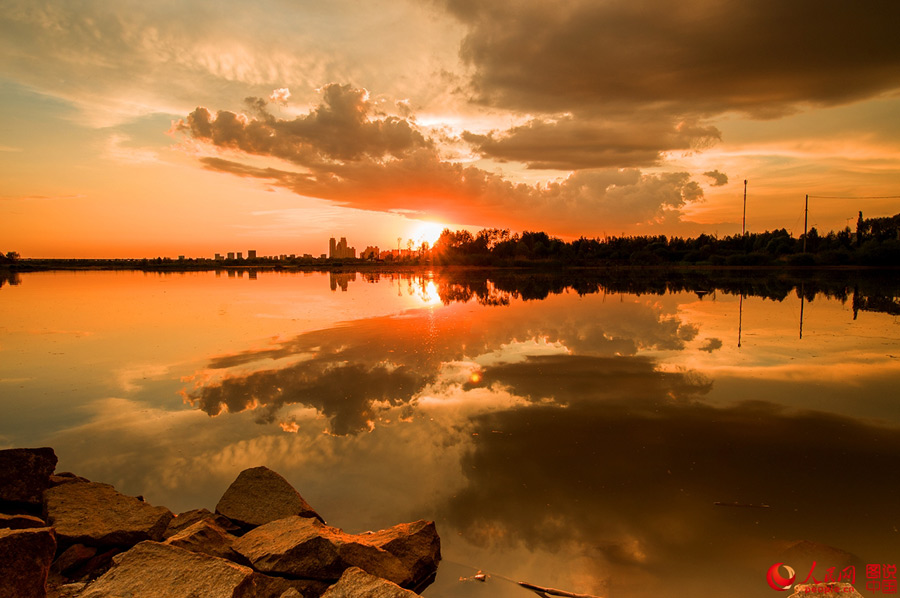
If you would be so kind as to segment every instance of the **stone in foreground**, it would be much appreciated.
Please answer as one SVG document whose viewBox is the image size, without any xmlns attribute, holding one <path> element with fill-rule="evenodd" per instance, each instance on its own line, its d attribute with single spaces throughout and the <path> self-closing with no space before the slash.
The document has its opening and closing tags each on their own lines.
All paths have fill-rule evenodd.
<svg viewBox="0 0 900 598">
<path fill-rule="evenodd" d="M 311 517 L 324 521 L 292 486 L 279 474 L 265 467 L 256 467 L 242 471 L 225 492 L 215 508 L 216 513 L 224 516 L 244 528 L 253 528 L 280 519 L 291 516 Z"/>
<path fill-rule="evenodd" d="M 237 532 L 240 528 L 224 516 L 212 513 L 207 509 L 203 508 L 189 511 L 176 515 L 169 523 L 163 538 L 169 538 L 177 534 L 200 521 L 209 521 L 229 533 Z"/>
<path fill-rule="evenodd" d="M 404 589 L 391 582 L 369 574 L 357 567 L 351 567 L 345 571 L 338 582 L 330 587 L 320 598 L 416 598 L 420 595 L 408 590 Z"/>
<path fill-rule="evenodd" d="M 98 551 L 96 547 L 91 547 L 80 544 L 74 544 L 63 551 L 52 564 L 51 572 L 60 576 L 71 574 L 87 563 L 96 556 Z"/>
<path fill-rule="evenodd" d="M 411 573 L 412 578 L 417 586 L 435 575 L 441 558 L 439 537 L 433 521 L 420 520 L 412 523 L 402 523 L 381 531 L 366 535 L 366 541 L 396 556 Z"/>
<path fill-rule="evenodd" d="M 110 570 L 87 587 L 79 598 L 120 598 L 126 596 L 131 598 L 254 598 L 258 596 L 258 575 L 252 569 L 222 559 L 194 553 L 173 546 L 147 541 L 114 558 L 114 565 Z"/>
<path fill-rule="evenodd" d="M 23 514 L 17 515 L 8 515 L 0 513 L 0 528 L 5 529 L 26 529 L 47 527 L 47 523 L 38 517 Z"/>
<path fill-rule="evenodd" d="M 233 548 L 247 557 L 256 569 L 265 573 L 323 580 L 338 580 L 348 567 L 356 566 L 371 574 L 388 580 L 404 587 L 416 587 L 427 581 L 436 570 L 437 560 L 432 558 L 433 567 L 426 566 L 422 561 L 428 559 L 429 551 L 421 558 L 413 554 L 419 545 L 426 545 L 428 551 L 432 549 L 431 543 L 424 541 L 423 531 L 434 527 L 430 523 L 403 524 L 382 532 L 353 535 L 323 524 L 317 520 L 295 516 L 275 521 L 256 528 L 234 542 Z M 404 540 L 404 531 L 413 533 Z"/>
<path fill-rule="evenodd" d="M 12 449 L 0 450 L 0 501 L 5 501 L 37 505 L 41 503 L 42 494 L 50 486 L 50 476 L 54 472 L 57 462 L 57 456 L 52 448 L 38 448 L 32 449 L 18 448 Z"/>
<path fill-rule="evenodd" d="M 70 544 L 78 543 L 94 546 L 131 546 L 145 540 L 160 540 L 173 514 L 165 507 L 154 507 L 138 499 L 121 494 L 110 485 L 90 482 L 63 484 L 47 490 L 44 496 L 44 506 L 47 522 L 54 527 L 61 543 Z"/>
<path fill-rule="evenodd" d="M 38 528 L 19 530 L 0 530 L 0 598 L 44 598 L 46 594 L 45 586 L 50 568 L 56 549 L 56 540 L 51 528 Z"/>
<path fill-rule="evenodd" d="M 208 520 L 201 520 L 166 540 L 165 544 L 179 547 L 196 553 L 200 553 L 221 558 L 249 566 L 249 562 L 232 548 L 232 543 L 236 538 Z"/>
</svg>

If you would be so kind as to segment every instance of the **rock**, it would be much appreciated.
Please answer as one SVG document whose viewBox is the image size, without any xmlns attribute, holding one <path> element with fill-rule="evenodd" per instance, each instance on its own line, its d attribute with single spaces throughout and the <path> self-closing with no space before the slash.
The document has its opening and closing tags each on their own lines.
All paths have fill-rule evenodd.
<svg viewBox="0 0 900 598">
<path fill-rule="evenodd" d="M 861 594 L 849 583 L 833 582 L 809 584 L 799 584 L 793 587 L 794 593 L 786 598 L 801 598 L 815 596 L 829 596 L 837 598 L 863 598 Z"/>
<path fill-rule="evenodd" d="M 155 542 L 146 541 L 115 557 L 113 567 L 84 590 L 79 598 L 120 598 L 126 596 L 130 598 L 255 598 L 260 596 L 258 584 L 259 575 L 249 568 L 218 558 L 191 552 L 177 547 Z"/>
<path fill-rule="evenodd" d="M 441 556 L 440 549 L 440 540 L 433 521 L 420 520 L 412 523 L 402 523 L 387 529 L 367 535 L 367 541 L 397 557 L 410 572 L 416 586 L 430 580 L 435 576 Z"/>
<path fill-rule="evenodd" d="M 82 544 L 74 544 L 62 552 L 53 563 L 51 567 L 51 572 L 60 575 L 66 575 L 71 573 L 91 560 L 98 553 L 97 548 L 86 546 Z"/>
<path fill-rule="evenodd" d="M 91 482 L 63 484 L 47 490 L 44 496 L 44 508 L 47 522 L 55 528 L 60 542 L 66 544 L 80 543 L 92 546 L 131 546 L 145 540 L 160 540 L 173 516 L 169 510 L 163 507 L 154 507 L 135 498 L 126 496 L 118 492 L 110 485 Z"/>
<path fill-rule="evenodd" d="M 326 591 L 330 584 L 329 582 L 313 580 L 295 579 L 289 579 L 281 577 L 273 577 L 259 574 L 260 580 L 258 584 L 260 588 L 259 596 L 283 598 L 286 594 L 289 598 L 318 598 Z"/>
<path fill-rule="evenodd" d="M 345 571 L 338 582 L 330 587 L 320 598 L 417 598 L 419 594 L 402 588 L 391 582 L 369 574 L 357 567 L 351 567 Z"/>
<path fill-rule="evenodd" d="M 0 501 L 4 501 L 40 505 L 43 493 L 50 485 L 49 479 L 57 464 L 57 456 L 52 448 L 44 448 L 26 449 L 25 448 L 0 450 Z"/>
<path fill-rule="evenodd" d="M 85 482 L 89 482 L 90 480 L 76 475 L 70 472 L 62 472 L 50 476 L 50 486 L 53 487 L 66 483 Z"/>
<path fill-rule="evenodd" d="M 24 529 L 48 527 L 46 522 L 39 518 L 34 516 L 21 514 L 19 515 L 8 515 L 0 513 L 0 529 Z"/>
<path fill-rule="evenodd" d="M 345 533 L 339 529 L 325 525 L 315 519 L 293 516 L 263 525 L 249 532 L 234 542 L 233 548 L 247 557 L 257 570 L 266 573 L 323 580 L 338 580 L 347 568 L 354 566 L 402 586 L 415 586 L 423 580 L 417 579 L 401 559 L 379 545 L 384 542 L 384 532 L 355 535 Z"/>
<path fill-rule="evenodd" d="M 78 598 L 81 592 L 87 584 L 84 582 L 79 582 L 77 583 L 72 583 L 64 584 L 48 590 L 47 598 Z"/>
<path fill-rule="evenodd" d="M 102 552 L 98 550 L 98 553 L 71 573 L 70 576 L 75 579 L 84 580 L 93 579 L 108 571 L 112 564 L 113 558 L 128 548 L 120 547 L 113 547 Z"/>
<path fill-rule="evenodd" d="M 224 516 L 212 513 L 207 509 L 196 509 L 175 516 L 170 522 L 164 534 L 164 538 L 169 538 L 175 535 L 200 521 L 210 521 L 225 531 L 231 533 L 241 530 L 240 528 Z"/>
<path fill-rule="evenodd" d="M 179 547 L 197 553 L 201 553 L 221 558 L 246 565 L 250 564 L 248 560 L 232 548 L 232 544 L 236 537 L 229 534 L 213 523 L 207 520 L 200 520 L 192 526 L 165 540 L 165 544 Z"/>
<path fill-rule="evenodd" d="M 44 598 L 46 594 L 46 583 L 51 563 L 56 550 L 56 540 L 52 529 L 46 528 L 15 530 L 0 530 L 0 598 Z"/>
<path fill-rule="evenodd" d="M 243 470 L 236 479 L 226 490 L 216 507 L 216 513 L 224 516 L 244 528 L 251 528 L 294 515 L 316 518 L 325 522 L 292 486 L 280 475 L 264 466 Z"/>
</svg>

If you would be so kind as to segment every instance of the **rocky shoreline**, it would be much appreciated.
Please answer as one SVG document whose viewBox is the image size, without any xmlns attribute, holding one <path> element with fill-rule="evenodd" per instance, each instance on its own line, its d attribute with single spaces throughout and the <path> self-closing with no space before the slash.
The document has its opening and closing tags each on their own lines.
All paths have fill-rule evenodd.
<svg viewBox="0 0 900 598">
<path fill-rule="evenodd" d="M 52 448 L 0 450 L 0 598 L 299 598 L 413 598 L 434 579 L 440 559 L 440 540 L 433 521 L 402 523 L 381 531 L 352 535 L 329 525 L 282 476 L 264 466 L 243 471 L 224 493 L 213 513 L 203 508 L 176 515 L 164 507 L 150 505 L 141 498 L 123 495 L 110 485 L 90 481 L 71 473 L 55 473 L 57 458 Z"/>
</svg>

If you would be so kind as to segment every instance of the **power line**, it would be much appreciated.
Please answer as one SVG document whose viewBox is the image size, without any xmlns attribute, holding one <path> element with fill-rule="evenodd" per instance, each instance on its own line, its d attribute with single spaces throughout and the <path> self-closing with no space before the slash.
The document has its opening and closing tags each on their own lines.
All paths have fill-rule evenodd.
<svg viewBox="0 0 900 598">
<path fill-rule="evenodd" d="M 900 196 L 819 196 L 809 195 L 808 198 L 821 199 L 900 199 Z"/>
</svg>

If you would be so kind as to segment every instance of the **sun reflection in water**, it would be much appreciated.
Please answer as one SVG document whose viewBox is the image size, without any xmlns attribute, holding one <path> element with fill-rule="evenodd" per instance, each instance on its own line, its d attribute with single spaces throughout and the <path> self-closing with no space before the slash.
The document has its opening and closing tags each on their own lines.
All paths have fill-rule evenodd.
<svg viewBox="0 0 900 598">
<path fill-rule="evenodd" d="M 441 298 L 434 280 L 430 280 L 420 286 L 419 298 L 426 306 L 433 307 L 441 304 Z"/>
</svg>

